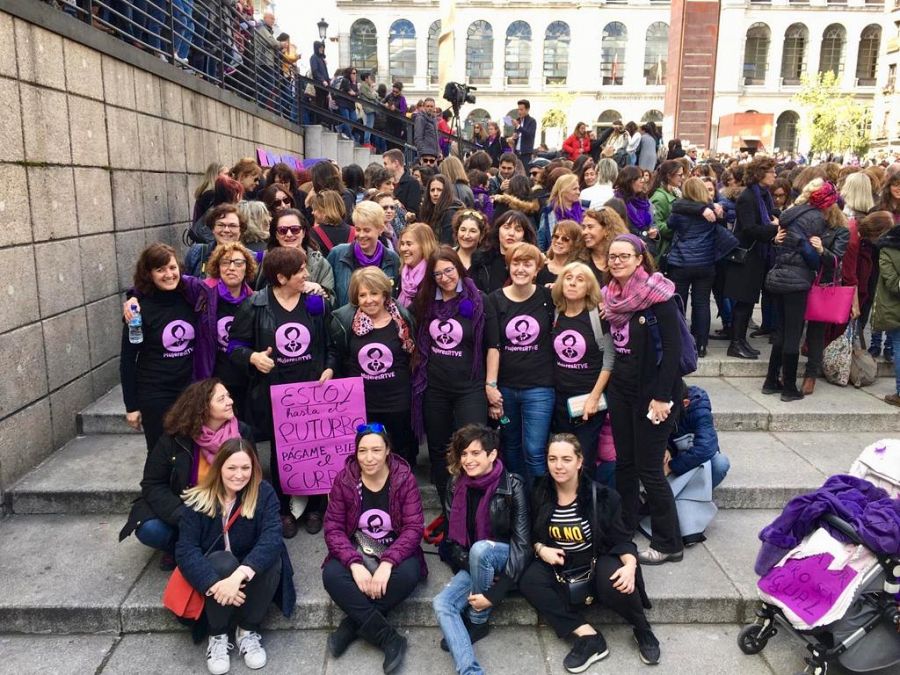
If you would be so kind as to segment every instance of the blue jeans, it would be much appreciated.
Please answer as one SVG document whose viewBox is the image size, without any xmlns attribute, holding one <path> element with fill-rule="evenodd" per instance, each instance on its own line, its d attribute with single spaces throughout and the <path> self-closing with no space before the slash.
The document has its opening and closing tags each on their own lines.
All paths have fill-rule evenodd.
<svg viewBox="0 0 900 675">
<path fill-rule="evenodd" d="M 886 331 L 878 331 L 872 330 L 870 344 L 870 349 L 877 350 L 880 354 L 882 345 L 884 341 L 884 356 L 891 356 L 894 352 L 894 345 L 892 341 L 886 338 Z"/>
<path fill-rule="evenodd" d="M 714 488 L 722 482 L 730 469 L 730 460 L 722 453 L 718 451 L 711 459 L 711 473 L 712 487 Z"/>
<path fill-rule="evenodd" d="M 504 463 L 508 471 L 518 474 L 526 478 L 529 485 L 533 483 L 534 479 L 547 474 L 546 459 L 546 446 L 555 403 L 555 390 L 551 387 L 538 387 L 523 389 L 500 387 L 503 400 L 503 410 L 510 423 L 501 427 L 501 437 Z"/>
<path fill-rule="evenodd" d="M 161 36 L 165 25 L 165 20 L 166 16 L 164 6 L 164 0 L 148 0 L 146 7 L 147 16 L 143 17 L 144 33 L 144 41 L 153 49 L 159 51 L 163 51 L 163 44 Z"/>
<path fill-rule="evenodd" d="M 888 351 L 887 346 L 891 344 L 893 349 L 892 353 L 896 355 L 900 356 L 900 327 L 886 331 L 887 337 L 885 348 L 886 355 Z M 894 358 L 895 374 L 895 383 L 897 394 L 900 395 L 900 358 Z"/>
<path fill-rule="evenodd" d="M 468 604 L 468 595 L 483 593 L 493 585 L 495 576 L 504 570 L 509 556 L 509 544 L 487 540 L 482 540 L 475 543 L 469 550 L 469 570 L 460 570 L 433 600 L 433 608 L 446 641 L 457 671 L 461 675 L 483 675 L 484 671 L 475 658 L 474 650 L 462 618 L 462 613 L 465 609 L 471 624 L 482 624 L 488 621 L 492 608 L 481 611 L 474 611 Z"/>
<path fill-rule="evenodd" d="M 173 30 L 174 34 L 173 47 L 175 55 L 182 59 L 187 59 L 192 42 L 192 36 L 194 27 L 193 16 L 194 0 L 172 0 L 173 4 Z"/>
<path fill-rule="evenodd" d="M 365 111 L 365 125 L 368 129 L 372 129 L 374 127 L 375 119 L 375 113 L 371 111 Z M 371 132 L 367 130 L 364 135 L 363 145 L 370 144 L 371 136 Z"/>
<path fill-rule="evenodd" d="M 172 526 L 160 519 L 151 519 L 141 523 L 135 531 L 135 535 L 140 542 L 148 547 L 174 555 L 175 547 L 178 536 L 178 529 Z"/>
<path fill-rule="evenodd" d="M 350 122 L 356 123 L 358 120 L 355 109 L 347 108 L 339 108 L 340 116 Z M 348 124 L 340 124 L 338 131 L 344 133 L 352 139 L 356 139 L 356 133 Z"/>
</svg>

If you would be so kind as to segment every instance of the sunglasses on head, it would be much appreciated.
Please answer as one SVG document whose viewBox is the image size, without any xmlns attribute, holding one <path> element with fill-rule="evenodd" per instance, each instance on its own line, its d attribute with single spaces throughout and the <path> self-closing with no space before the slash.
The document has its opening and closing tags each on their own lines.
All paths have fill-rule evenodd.
<svg viewBox="0 0 900 675">
<path fill-rule="evenodd" d="M 290 226 L 279 226 L 276 228 L 276 232 L 281 235 L 285 235 L 289 233 L 293 235 L 299 235 L 303 231 L 303 227 L 299 225 L 294 225 Z"/>
<path fill-rule="evenodd" d="M 380 423 L 376 423 L 372 423 L 362 424 L 357 426 L 356 429 L 357 434 L 370 433 L 378 434 L 382 434 L 386 432 L 384 425 Z"/>
</svg>

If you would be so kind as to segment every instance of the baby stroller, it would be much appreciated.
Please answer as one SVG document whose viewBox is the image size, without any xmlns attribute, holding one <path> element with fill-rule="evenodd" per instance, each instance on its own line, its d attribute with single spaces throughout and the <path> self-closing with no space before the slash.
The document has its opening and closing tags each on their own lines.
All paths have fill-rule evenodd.
<svg viewBox="0 0 900 675">
<path fill-rule="evenodd" d="M 866 448 L 852 465 L 848 475 L 831 476 L 819 490 L 791 500 L 777 519 L 759 534 L 763 543 L 756 562 L 761 607 L 756 612 L 757 620 L 740 631 L 737 644 L 745 654 L 756 654 L 762 651 L 781 626 L 805 644 L 809 653 L 803 674 L 824 675 L 835 661 L 851 672 L 866 672 L 900 664 L 900 467 L 900 440 L 882 440 Z"/>
</svg>

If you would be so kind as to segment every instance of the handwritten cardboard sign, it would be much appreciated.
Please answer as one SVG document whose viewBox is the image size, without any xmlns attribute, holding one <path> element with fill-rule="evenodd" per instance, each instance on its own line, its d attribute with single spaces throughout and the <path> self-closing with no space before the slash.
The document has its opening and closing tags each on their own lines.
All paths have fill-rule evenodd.
<svg viewBox="0 0 900 675">
<path fill-rule="evenodd" d="M 332 379 L 321 386 L 318 382 L 303 382 L 270 387 L 277 456 L 281 486 L 286 494 L 303 495 L 328 494 L 335 477 L 344 466 L 346 456 L 354 452 L 354 440 L 357 426 L 366 423 L 366 415 L 363 378 Z"/>
<path fill-rule="evenodd" d="M 832 554 L 824 553 L 800 559 L 790 559 L 783 566 L 775 568 L 759 580 L 758 586 L 761 590 L 780 602 L 808 624 L 812 626 L 827 613 L 858 574 L 857 570 L 849 566 L 836 570 L 827 569 L 833 559 Z"/>
</svg>

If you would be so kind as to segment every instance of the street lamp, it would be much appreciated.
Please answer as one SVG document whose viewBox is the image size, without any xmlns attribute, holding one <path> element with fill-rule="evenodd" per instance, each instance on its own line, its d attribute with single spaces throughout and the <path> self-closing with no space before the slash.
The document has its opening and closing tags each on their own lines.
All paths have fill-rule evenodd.
<svg viewBox="0 0 900 675">
<path fill-rule="evenodd" d="M 320 40 L 325 41 L 326 39 L 327 31 L 329 24 L 325 21 L 324 16 L 317 24 Z"/>
</svg>

